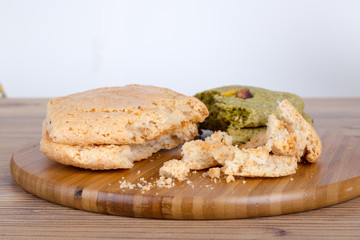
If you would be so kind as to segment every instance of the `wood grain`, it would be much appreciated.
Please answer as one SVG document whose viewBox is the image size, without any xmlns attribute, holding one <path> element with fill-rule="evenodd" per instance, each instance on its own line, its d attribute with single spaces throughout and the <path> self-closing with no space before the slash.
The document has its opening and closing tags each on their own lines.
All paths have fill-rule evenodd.
<svg viewBox="0 0 360 240">
<path fill-rule="evenodd" d="M 13 179 L 10 172 L 9 163 L 14 152 L 24 144 L 36 142 L 41 136 L 41 124 L 45 115 L 47 99 L 0 99 L 0 239 L 241 239 L 359 239 L 360 233 L 360 197 L 332 206 L 316 210 L 277 216 L 246 219 L 199 221 L 168 220 L 124 217 L 92 213 L 65 207 L 43 200 L 23 190 Z M 349 98 L 345 99 L 335 98 L 329 99 L 305 99 L 306 106 L 305 110 L 315 121 L 315 126 L 318 131 L 331 131 L 360 139 L 360 98 Z"/>
<path fill-rule="evenodd" d="M 132 169 L 126 170 L 102 171 L 92 171 L 63 165 L 52 161 L 40 152 L 38 144 L 28 145 L 16 151 L 11 161 L 10 168 L 15 181 L 27 191 L 44 199 L 65 206 L 94 212 L 133 217 L 161 218 L 170 219 L 220 219 L 245 218 L 277 215 L 298 212 L 324 207 L 348 200 L 360 195 L 360 169 L 358 165 L 360 157 L 360 149 L 355 147 L 360 145 L 359 139 L 329 132 L 321 135 L 324 146 L 324 152 L 318 163 L 311 164 L 305 163 L 300 164 L 296 174 L 280 178 L 242 178 L 228 184 L 223 178 L 221 182 L 215 183 L 209 178 L 202 178 L 202 170 L 188 177 L 192 185 L 182 182 L 177 182 L 174 188 L 156 188 L 143 192 L 141 188 L 129 189 L 121 189 L 119 182 L 123 178 L 130 182 L 137 184 L 142 177 L 148 182 L 155 184 L 155 179 L 159 178 L 158 172 L 164 161 L 179 157 L 179 148 L 159 153 L 148 159 L 136 163 Z"/>
</svg>

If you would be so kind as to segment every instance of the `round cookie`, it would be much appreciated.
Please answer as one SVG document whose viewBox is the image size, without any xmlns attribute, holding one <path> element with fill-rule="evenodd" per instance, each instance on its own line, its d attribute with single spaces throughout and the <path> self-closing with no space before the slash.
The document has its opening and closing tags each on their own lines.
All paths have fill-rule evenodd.
<svg viewBox="0 0 360 240">
<path fill-rule="evenodd" d="M 212 89 L 201 92 L 194 96 L 205 103 L 209 111 L 209 116 L 204 122 L 200 123 L 200 128 L 216 131 L 218 130 L 225 131 L 234 138 L 233 144 L 242 144 L 258 133 L 266 130 L 266 124 L 269 115 L 274 114 L 278 116 L 277 110 L 278 103 L 285 99 L 286 99 L 295 107 L 298 112 L 304 116 L 308 121 L 312 122 L 310 117 L 303 113 L 304 105 L 303 100 L 297 95 L 290 93 L 273 91 L 261 88 L 255 87 L 236 85 L 231 85 Z M 243 92 L 247 88 L 251 94 L 245 98 L 239 97 L 239 93 Z"/>
<path fill-rule="evenodd" d="M 183 95 L 169 89 L 152 86 L 140 85 L 133 84 L 122 87 L 112 87 L 95 89 L 50 100 L 47 107 L 46 127 L 43 131 L 47 131 L 49 136 L 54 142 L 71 145 L 85 146 L 93 144 L 140 144 L 164 134 L 166 134 L 176 127 L 180 127 L 183 122 L 201 122 L 207 117 L 208 111 L 205 105 L 196 98 Z"/>
</svg>

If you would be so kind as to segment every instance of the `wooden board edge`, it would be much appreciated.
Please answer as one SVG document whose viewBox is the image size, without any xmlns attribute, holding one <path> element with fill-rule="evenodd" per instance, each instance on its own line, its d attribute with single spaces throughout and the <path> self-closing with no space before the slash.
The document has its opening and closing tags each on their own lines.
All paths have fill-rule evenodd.
<svg viewBox="0 0 360 240">
<path fill-rule="evenodd" d="M 54 196 L 58 194 L 53 192 L 57 188 L 57 184 L 34 176 L 20 169 L 15 162 L 13 155 L 10 161 L 10 171 L 15 181 L 26 191 L 40 198 L 59 205 L 86 211 L 129 217 L 189 220 L 211 220 L 249 218 L 281 215 L 294 213 L 308 211 L 333 205 L 350 200 L 360 195 L 360 176 L 340 182 L 324 186 L 319 188 L 309 189 L 301 193 L 287 193 L 285 197 L 287 200 L 281 202 L 281 208 L 275 211 L 270 208 L 268 203 L 251 197 L 247 202 L 235 197 L 226 199 L 228 204 L 235 204 L 234 212 L 225 211 L 220 215 L 212 210 L 217 203 L 216 197 L 210 201 L 202 197 L 197 197 L 192 200 L 180 200 L 175 197 L 153 196 L 143 197 L 142 201 L 133 201 L 136 195 L 126 200 L 129 196 L 122 193 L 120 197 L 123 203 L 119 205 L 119 196 L 109 197 L 107 192 L 102 192 L 98 195 L 94 195 L 81 189 L 81 196 L 79 193 L 79 189 L 73 188 L 66 189 L 67 192 L 61 196 Z M 188 208 L 192 213 L 184 216 L 178 208 Z M 207 202 L 207 207 L 206 212 L 202 209 L 198 209 L 201 203 Z M 78 196 L 74 199 L 66 199 L 70 196 Z M 273 200 L 277 198 L 280 200 L 279 196 L 273 195 Z M 144 204 L 144 202 L 152 202 L 157 204 Z M 108 206 L 105 208 L 99 208 L 99 206 Z M 280 198 L 284 200 L 284 193 Z M 83 204 L 82 201 L 87 201 L 87 204 Z"/>
</svg>

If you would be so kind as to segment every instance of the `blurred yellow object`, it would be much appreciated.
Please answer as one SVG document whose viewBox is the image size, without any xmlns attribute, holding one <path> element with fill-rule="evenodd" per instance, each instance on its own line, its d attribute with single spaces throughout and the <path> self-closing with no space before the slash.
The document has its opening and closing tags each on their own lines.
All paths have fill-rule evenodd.
<svg viewBox="0 0 360 240">
<path fill-rule="evenodd" d="M 233 88 L 234 89 L 231 89 L 227 91 L 221 92 L 221 96 L 228 97 L 235 95 L 237 93 L 237 89 Z"/>
<path fill-rule="evenodd" d="M 0 82 L 0 94 L 2 98 L 6 98 L 6 95 L 4 89 L 1 84 Z"/>
</svg>

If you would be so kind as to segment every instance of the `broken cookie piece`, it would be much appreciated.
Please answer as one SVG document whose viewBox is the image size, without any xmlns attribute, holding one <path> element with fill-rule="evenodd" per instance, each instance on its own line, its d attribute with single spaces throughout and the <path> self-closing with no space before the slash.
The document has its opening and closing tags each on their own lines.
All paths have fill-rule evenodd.
<svg viewBox="0 0 360 240">
<path fill-rule="evenodd" d="M 303 156 L 305 156 L 306 160 L 310 162 L 314 162 L 320 157 L 322 150 L 322 146 L 321 141 L 318 135 L 312 125 L 307 122 L 292 105 L 289 101 L 283 100 L 279 105 L 277 109 L 281 119 L 285 122 L 287 129 L 294 135 L 296 142 L 295 152 L 295 156 L 299 159 Z"/>
<path fill-rule="evenodd" d="M 266 133 L 256 135 L 248 142 L 240 147 L 241 149 L 246 148 L 255 148 L 266 145 L 271 148 L 272 153 L 276 155 L 287 156 L 294 156 L 300 162 L 303 155 L 307 161 L 312 162 L 316 161 L 320 157 L 322 149 L 321 141 L 313 126 L 307 122 L 291 104 L 288 100 L 284 100 L 279 103 L 277 110 L 281 120 L 280 120 L 274 115 L 269 115 L 268 120 Z"/>
<path fill-rule="evenodd" d="M 266 132 L 254 136 L 251 141 L 239 147 L 232 145 L 232 137 L 223 132 L 215 132 L 203 141 L 199 140 L 191 141 L 184 144 L 182 150 L 183 162 L 189 169 L 205 169 L 210 168 L 207 173 L 202 174 L 215 178 L 219 177 L 221 172 L 227 175 L 226 182 L 233 182 L 234 176 L 249 177 L 278 177 L 290 175 L 296 173 L 298 160 L 304 155 L 309 162 L 315 161 L 321 154 L 321 142 L 313 127 L 305 120 L 287 100 L 283 100 L 277 109 L 278 113 L 282 120 L 278 119 L 273 113 L 268 116 L 267 128 Z M 213 166 L 222 166 L 220 168 Z"/>
<path fill-rule="evenodd" d="M 271 155 L 271 148 L 267 146 L 260 146 L 256 148 L 246 149 L 245 148 L 241 149 L 235 146 L 212 141 L 205 141 L 197 140 L 195 141 L 191 141 L 185 144 L 182 150 L 182 155 L 187 157 L 182 160 L 190 169 L 204 169 L 218 165 L 222 166 L 221 171 L 227 175 L 241 176 L 246 177 L 276 177 L 289 175 L 295 173 L 297 168 L 297 162 L 294 157 Z M 212 172 L 214 168 L 211 168 L 208 173 Z M 217 136 L 220 133 L 216 133 Z"/>
<path fill-rule="evenodd" d="M 232 146 L 232 137 L 223 132 L 218 131 L 214 133 L 210 136 L 205 139 L 205 141 L 199 140 L 195 140 L 187 142 L 183 145 L 181 153 L 183 158 L 182 159 L 187 165 L 191 170 L 197 170 L 204 169 L 218 165 L 218 162 L 214 158 L 212 152 L 215 150 L 221 150 L 226 151 L 226 146 Z"/>
<path fill-rule="evenodd" d="M 236 181 L 235 180 L 235 179 L 232 175 L 228 175 L 226 178 L 226 182 L 228 183 Z"/>
<path fill-rule="evenodd" d="M 178 160 L 174 159 L 172 160 L 166 161 L 160 169 L 160 171 L 159 172 L 161 176 L 178 179 L 180 181 L 181 181 L 185 180 L 187 176 L 190 171 L 189 167 L 187 166 L 185 162 Z"/>
<path fill-rule="evenodd" d="M 268 118 L 266 137 L 267 142 L 268 146 L 272 148 L 272 153 L 276 155 L 290 156 L 294 156 L 295 154 L 295 140 L 293 136 L 287 129 L 284 123 L 275 116 L 276 115 L 271 114 Z"/>
<path fill-rule="evenodd" d="M 235 151 L 234 158 L 225 160 L 225 163 L 221 170 L 226 174 L 230 175 L 246 177 L 277 177 L 290 175 L 295 173 L 297 168 L 297 161 L 295 157 L 291 157 L 274 155 L 269 154 L 269 150 L 265 148 L 251 149 L 244 149 L 234 148 L 233 150 Z"/>
<path fill-rule="evenodd" d="M 249 148 L 256 148 L 262 146 L 266 146 L 270 148 L 273 154 L 277 155 L 290 156 L 295 156 L 295 140 L 293 136 L 287 129 L 284 122 L 278 119 L 275 115 L 271 114 L 268 118 L 267 129 L 266 133 L 258 134 L 251 138 L 249 142 L 240 146 L 240 149 Z"/>
<path fill-rule="evenodd" d="M 181 152 L 182 158 L 183 156 L 182 161 L 192 170 L 199 170 L 204 169 L 215 166 L 218 164 L 215 160 L 211 153 L 213 150 L 213 148 L 221 147 L 222 143 L 216 143 L 216 146 L 213 144 L 208 143 L 201 140 L 192 140 L 194 141 L 186 142 L 183 146 Z"/>
<path fill-rule="evenodd" d="M 207 173 L 210 178 L 220 178 L 220 168 L 218 167 L 213 167 L 215 168 L 210 168 Z"/>
</svg>

